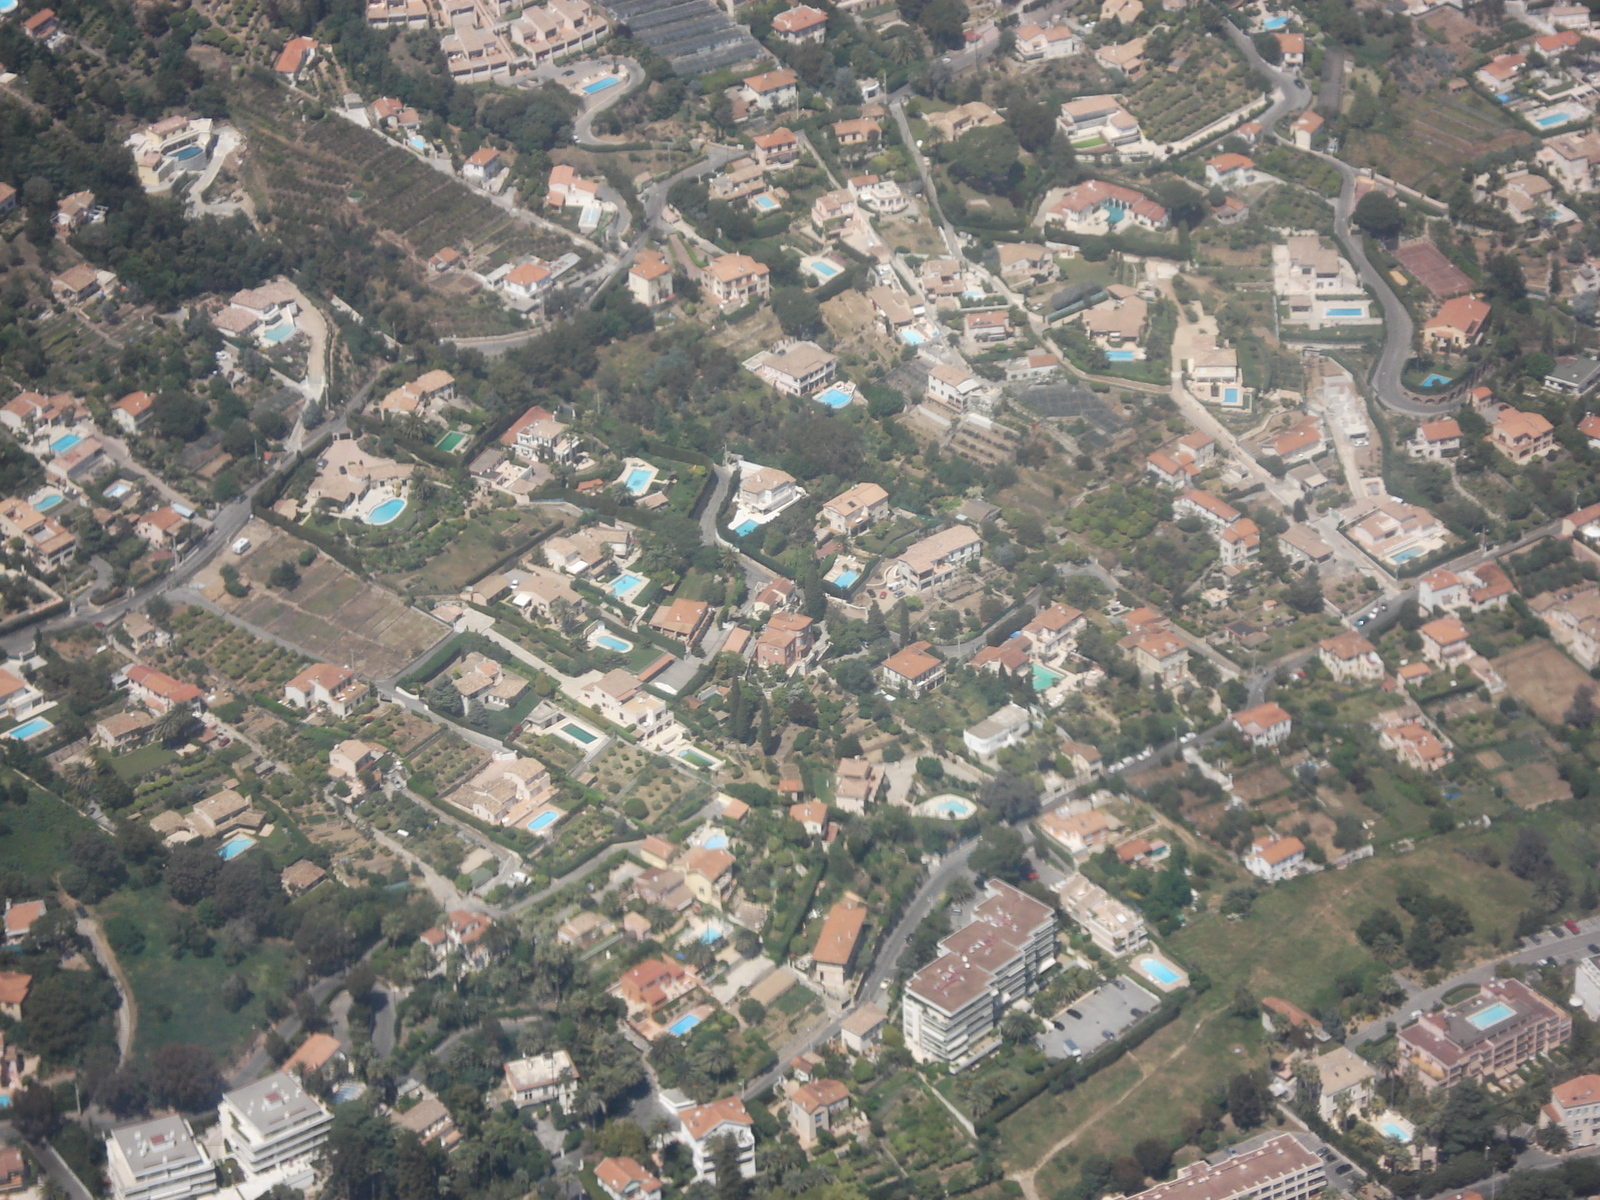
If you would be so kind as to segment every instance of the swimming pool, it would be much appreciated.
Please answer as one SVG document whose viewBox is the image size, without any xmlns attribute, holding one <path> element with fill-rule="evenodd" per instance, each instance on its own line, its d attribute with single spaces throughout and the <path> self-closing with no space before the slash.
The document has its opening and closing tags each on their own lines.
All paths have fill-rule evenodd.
<svg viewBox="0 0 1600 1200">
<path fill-rule="evenodd" d="M 595 637 L 594 641 L 599 647 L 621 653 L 626 653 L 632 649 L 632 644 L 607 634 L 602 634 Z"/>
<path fill-rule="evenodd" d="M 668 1027 L 668 1031 L 676 1036 L 683 1036 L 690 1032 L 701 1022 L 701 1018 L 696 1014 L 690 1013 L 681 1017 Z"/>
<path fill-rule="evenodd" d="M 574 739 L 586 745 L 591 744 L 597 740 L 597 736 L 577 725 L 570 724 L 563 727 L 563 732 Z"/>
<path fill-rule="evenodd" d="M 847 392 L 835 387 L 830 387 L 813 398 L 831 409 L 837 410 L 848 406 L 851 402 L 851 396 Z"/>
<path fill-rule="evenodd" d="M 1358 317 L 1366 315 L 1363 307 L 1339 307 L 1337 308 L 1329 308 L 1325 310 L 1325 315 L 1332 317 Z"/>
<path fill-rule="evenodd" d="M 83 440 L 81 436 L 74 434 L 66 434 L 50 443 L 50 451 L 55 454 L 62 454 L 76 446 Z"/>
<path fill-rule="evenodd" d="M 402 498 L 392 498 L 385 501 L 368 514 L 367 523 L 376 526 L 384 526 L 393 522 L 404 510 L 407 504 L 406 500 Z"/>
<path fill-rule="evenodd" d="M 1236 406 L 1240 403 L 1240 396 L 1239 389 L 1235 387 L 1229 387 L 1224 389 L 1223 394 L 1223 401 L 1225 405 Z"/>
<path fill-rule="evenodd" d="M 293 336 L 296 327 L 291 323 L 285 323 L 264 332 L 262 336 L 265 341 L 274 344 L 278 344 Z"/>
<path fill-rule="evenodd" d="M 38 513 L 47 513 L 62 503 L 64 498 L 60 495 L 53 493 L 40 498 L 33 506 Z"/>
<path fill-rule="evenodd" d="M 1468 1022 L 1481 1031 L 1486 1030 L 1510 1018 L 1515 1015 L 1513 1009 L 1507 1004 L 1502 1001 L 1498 1001 L 1488 1007 L 1466 1018 Z"/>
<path fill-rule="evenodd" d="M 908 345 L 915 346 L 923 344 L 925 338 L 917 331 L 910 328 L 899 330 L 899 335 L 902 341 Z"/>
<path fill-rule="evenodd" d="M 770 212 L 777 211 L 780 207 L 779 200 L 767 193 L 762 193 L 752 197 L 751 204 L 758 209 L 764 212 Z"/>
<path fill-rule="evenodd" d="M 132 486 L 128 483 L 124 481 L 118 481 L 105 489 L 103 494 L 108 498 L 113 499 L 120 499 L 129 494 L 132 490 Z"/>
<path fill-rule="evenodd" d="M 859 577 L 859 573 L 853 570 L 847 570 L 839 574 L 834 581 L 834 585 L 842 590 L 847 589 L 854 584 Z"/>
<path fill-rule="evenodd" d="M 1385 1135 L 1403 1143 L 1409 1143 L 1412 1135 L 1392 1120 L 1386 1120 L 1381 1122 L 1379 1127 Z"/>
<path fill-rule="evenodd" d="M 407 139 L 409 145 L 414 149 L 418 151 L 426 151 L 426 142 L 421 137 L 413 136 Z"/>
<path fill-rule="evenodd" d="M 649 487 L 655 476 L 654 470 L 646 467 L 636 467 L 630 470 L 626 478 L 625 485 L 631 495 L 642 495 Z"/>
<path fill-rule="evenodd" d="M 1032 673 L 1032 687 L 1037 692 L 1043 692 L 1047 690 L 1062 678 L 1062 674 L 1035 662 L 1031 667 Z"/>
<path fill-rule="evenodd" d="M 0 15 L 8 15 L 14 11 L 17 6 L 17 0 L 0 0 Z M 9 1107 L 10 1101 L 8 1095 L 4 1098 L 4 1104 L 0 1104 L 0 1107 Z"/>
<path fill-rule="evenodd" d="M 687 749 L 680 752 L 678 757 L 693 766 L 703 769 L 709 768 L 714 765 L 712 760 L 691 749 Z"/>
<path fill-rule="evenodd" d="M 1421 386 L 1425 388 L 1430 388 L 1447 385 L 1452 382 L 1452 378 L 1444 376 L 1435 372 L 1430 374 L 1422 381 Z"/>
<path fill-rule="evenodd" d="M 460 431 L 451 431 L 444 435 L 435 443 L 435 447 L 446 453 L 454 452 L 468 437 L 467 433 Z"/>
<path fill-rule="evenodd" d="M 1421 555 L 1424 552 L 1419 548 L 1413 547 L 1405 550 L 1392 556 L 1392 561 L 1397 564 L 1407 562 Z"/>
<path fill-rule="evenodd" d="M 813 262 L 810 269 L 817 275 L 824 279 L 830 279 L 840 273 L 840 268 L 828 261 L 819 259 Z"/>
<path fill-rule="evenodd" d="M 726 835 L 718 833 L 706 838 L 703 844 L 704 848 L 709 849 L 725 849 L 729 843 Z"/>
<path fill-rule="evenodd" d="M 1555 114 L 1549 114 L 1536 120 L 1535 123 L 1542 128 L 1565 123 L 1571 119 L 1569 115 L 1565 113 L 1557 113 Z"/>
<path fill-rule="evenodd" d="M 746 536 L 759 527 L 757 522 L 752 518 L 748 518 L 731 528 L 741 538 Z"/>
<path fill-rule="evenodd" d="M 1159 960 L 1148 957 L 1139 960 L 1138 968 L 1151 978 L 1164 985 L 1170 986 L 1179 982 L 1180 976 Z"/>
<path fill-rule="evenodd" d="M 256 844 L 255 839 L 241 834 L 232 838 L 217 850 L 218 855 L 229 862 Z"/>
<path fill-rule="evenodd" d="M 1127 349 L 1119 349 L 1117 350 L 1108 350 L 1105 352 L 1108 359 L 1113 362 L 1131 362 L 1135 360 L 1135 351 Z"/>
<path fill-rule="evenodd" d="M 18 741 L 28 741 L 53 728 L 53 723 L 42 717 L 34 717 L 28 721 L 6 732 L 5 736 Z"/>
<path fill-rule="evenodd" d="M 12 1101 L 10 1094 L 0 1094 L 0 1110 L 10 1109 Z M 5 5 L 4 0 L 0 0 L 0 14 L 10 11 Z M 15 8 L 15 0 L 10 0 L 11 6 Z"/>
<path fill-rule="evenodd" d="M 708 924 L 702 932 L 699 938 L 700 943 L 704 945 L 713 945 L 724 936 L 720 927 L 714 924 Z"/>
<path fill-rule="evenodd" d="M 1288 23 L 1288 18 L 1285 16 L 1277 16 L 1265 19 L 1262 26 L 1265 31 L 1274 31 L 1284 28 Z"/>
<path fill-rule="evenodd" d="M 634 589 L 643 583 L 644 579 L 631 573 L 624 572 L 605 586 L 605 590 L 615 597 L 620 597 L 624 594 Z"/>
<path fill-rule="evenodd" d="M 174 160 L 186 162 L 202 154 L 203 152 L 202 148 L 197 145 L 189 145 L 175 152 L 171 156 Z"/>
<path fill-rule="evenodd" d="M 616 85 L 620 81 L 614 76 L 609 76 L 583 86 L 581 90 L 586 94 L 593 95 Z"/>
<path fill-rule="evenodd" d="M 533 818 L 526 827 L 533 832 L 539 832 L 549 827 L 559 819 L 560 813 L 554 810 L 548 810 Z"/>
<path fill-rule="evenodd" d="M 964 820 L 975 814 L 976 806 L 970 801 L 959 797 L 951 796 L 938 801 L 933 806 L 933 812 L 947 820 Z"/>
</svg>

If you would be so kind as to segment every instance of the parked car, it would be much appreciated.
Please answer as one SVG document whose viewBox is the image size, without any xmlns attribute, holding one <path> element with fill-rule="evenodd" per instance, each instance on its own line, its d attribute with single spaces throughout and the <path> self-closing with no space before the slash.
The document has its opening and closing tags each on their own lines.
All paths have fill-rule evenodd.
<svg viewBox="0 0 1600 1200">
<path fill-rule="evenodd" d="M 1081 1051 L 1075 1042 L 1070 1039 L 1066 1039 L 1064 1043 L 1064 1047 L 1069 1054 L 1076 1057 L 1081 1055 Z"/>
<path fill-rule="evenodd" d="M 1074 1019 L 1082 1020 L 1082 1014 L 1077 1009 L 1069 1008 L 1066 1013 Z"/>
<path fill-rule="evenodd" d="M 1591 954 L 1600 955 L 1600 945 L 1590 943 L 1587 948 Z"/>
<path fill-rule="evenodd" d="M 1102 1030 L 1102 1038 L 1107 1041 L 1114 1040 L 1115 1034 L 1110 1030 Z"/>
<path fill-rule="evenodd" d="M 1574 920 L 1568 918 L 1563 922 L 1568 931 L 1573 934 L 1578 934 L 1580 931 L 1579 927 Z"/>
<path fill-rule="evenodd" d="M 1351 1169 L 1351 1165 L 1348 1163 L 1340 1163 L 1335 1169 L 1335 1174 L 1340 1175 L 1348 1173 Z"/>
<path fill-rule="evenodd" d="M 1132 1007 L 1130 1010 L 1131 1015 L 1135 1018 L 1139 1018 L 1145 1015 L 1143 1009 L 1136 1007 Z"/>
<path fill-rule="evenodd" d="M 1064 1023 L 1058 1020 L 1052 1020 L 1051 1025 L 1057 1030 L 1064 1031 L 1065 1027 Z"/>
</svg>

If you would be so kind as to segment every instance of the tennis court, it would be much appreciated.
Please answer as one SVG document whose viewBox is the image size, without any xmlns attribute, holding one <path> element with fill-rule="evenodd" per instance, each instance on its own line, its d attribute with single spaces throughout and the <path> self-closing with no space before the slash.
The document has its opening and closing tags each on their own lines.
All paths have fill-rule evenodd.
<svg viewBox="0 0 1600 1200">
<path fill-rule="evenodd" d="M 1406 271 L 1440 300 L 1463 294 L 1471 290 L 1473 283 L 1467 275 L 1447 259 L 1432 242 L 1420 241 L 1396 249 L 1395 257 Z"/>
</svg>

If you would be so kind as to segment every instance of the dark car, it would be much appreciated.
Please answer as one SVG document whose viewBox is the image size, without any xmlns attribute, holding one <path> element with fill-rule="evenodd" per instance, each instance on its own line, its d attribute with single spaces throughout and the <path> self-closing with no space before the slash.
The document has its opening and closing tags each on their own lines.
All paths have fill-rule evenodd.
<svg viewBox="0 0 1600 1200">
<path fill-rule="evenodd" d="M 1135 1018 L 1139 1018 L 1145 1015 L 1143 1009 L 1136 1007 L 1132 1007 L 1130 1010 L 1131 1015 Z"/>
<path fill-rule="evenodd" d="M 1065 1027 L 1062 1021 L 1052 1019 L 1051 1024 L 1056 1030 L 1064 1030 Z"/>
<path fill-rule="evenodd" d="M 1592 954 L 1600 955 L 1600 945 L 1591 943 L 1587 946 L 1588 951 Z"/>
<path fill-rule="evenodd" d="M 1082 1014 L 1077 1009 L 1069 1008 L 1066 1013 L 1074 1019 L 1082 1020 Z"/>
<path fill-rule="evenodd" d="M 1115 1034 L 1109 1030 L 1102 1030 L 1102 1038 L 1105 1040 L 1114 1040 Z"/>
<path fill-rule="evenodd" d="M 1340 1163 L 1335 1169 L 1335 1174 L 1340 1175 L 1348 1173 L 1351 1169 L 1351 1165 L 1348 1163 Z"/>
</svg>

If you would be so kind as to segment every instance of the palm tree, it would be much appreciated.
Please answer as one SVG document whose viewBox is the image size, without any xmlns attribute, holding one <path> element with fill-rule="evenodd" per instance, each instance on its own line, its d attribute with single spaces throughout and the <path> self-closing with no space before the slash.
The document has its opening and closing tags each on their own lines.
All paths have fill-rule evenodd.
<svg viewBox="0 0 1600 1200">
<path fill-rule="evenodd" d="M 161 744 L 165 745 L 177 740 L 185 733 L 192 719 L 192 712 L 188 704 L 175 704 L 158 717 L 153 727 L 153 735 Z"/>
</svg>

